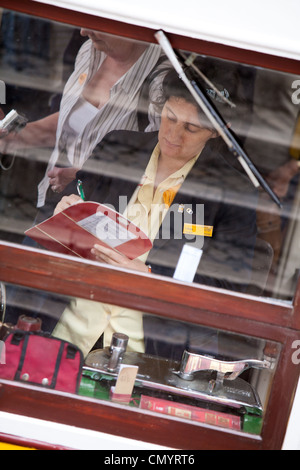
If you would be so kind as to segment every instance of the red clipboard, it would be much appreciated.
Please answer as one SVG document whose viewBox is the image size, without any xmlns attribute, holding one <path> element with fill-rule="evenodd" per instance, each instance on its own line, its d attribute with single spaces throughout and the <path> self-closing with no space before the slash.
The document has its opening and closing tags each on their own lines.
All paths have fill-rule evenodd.
<svg viewBox="0 0 300 470">
<path fill-rule="evenodd" d="M 52 251 L 88 259 L 94 260 L 91 250 L 95 244 L 107 246 L 125 255 L 130 259 L 134 259 L 149 251 L 152 247 L 152 243 L 146 234 L 124 216 L 107 206 L 94 202 L 80 202 L 69 207 L 63 211 L 53 216 L 39 224 L 27 230 L 25 234 L 37 242 L 42 246 Z"/>
</svg>

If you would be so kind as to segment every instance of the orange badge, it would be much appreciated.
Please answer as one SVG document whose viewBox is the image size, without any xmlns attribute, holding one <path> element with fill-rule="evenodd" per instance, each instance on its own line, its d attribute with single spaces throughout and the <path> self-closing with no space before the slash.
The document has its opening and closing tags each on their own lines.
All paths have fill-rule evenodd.
<svg viewBox="0 0 300 470">
<path fill-rule="evenodd" d="M 179 184 L 163 192 L 163 199 L 166 206 L 169 207 L 172 203 L 177 193 L 177 192 L 181 186 L 181 184 Z"/>
<path fill-rule="evenodd" d="M 79 79 L 78 80 L 80 85 L 83 85 L 85 83 L 87 76 L 87 74 L 86 73 L 82 73 L 79 77 Z"/>
</svg>

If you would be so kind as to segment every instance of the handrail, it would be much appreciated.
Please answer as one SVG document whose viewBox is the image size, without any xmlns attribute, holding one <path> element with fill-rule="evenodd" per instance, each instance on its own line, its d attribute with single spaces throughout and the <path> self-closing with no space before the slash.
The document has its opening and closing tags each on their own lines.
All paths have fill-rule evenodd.
<svg viewBox="0 0 300 470">
<path fill-rule="evenodd" d="M 23 286 L 50 291 L 64 295 L 81 297 L 96 301 L 108 302 L 179 320 L 214 326 L 215 323 L 224 324 L 224 329 L 230 329 L 232 325 L 228 323 L 228 318 L 235 319 L 237 324 L 244 318 L 273 326 L 293 327 L 293 305 L 288 302 L 262 298 L 206 286 L 182 282 L 161 276 L 150 274 L 143 274 L 108 266 L 98 263 L 61 255 L 5 242 L 0 242 L 0 281 L 7 283 L 15 283 Z"/>
</svg>

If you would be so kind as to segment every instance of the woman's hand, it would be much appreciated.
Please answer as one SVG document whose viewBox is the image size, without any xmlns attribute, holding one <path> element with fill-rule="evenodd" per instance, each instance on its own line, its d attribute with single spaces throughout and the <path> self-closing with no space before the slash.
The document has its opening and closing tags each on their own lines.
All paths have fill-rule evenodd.
<svg viewBox="0 0 300 470">
<path fill-rule="evenodd" d="M 61 200 L 57 205 L 54 211 L 54 215 L 66 209 L 72 205 L 82 202 L 84 201 L 78 196 L 73 194 L 73 195 L 68 196 L 64 196 Z"/>
<path fill-rule="evenodd" d="M 97 261 L 109 264 L 115 266 L 138 271 L 148 273 L 148 267 L 141 260 L 137 259 L 131 260 L 126 256 L 108 247 L 96 244 L 91 251 L 95 257 Z"/>
<path fill-rule="evenodd" d="M 75 179 L 78 169 L 73 167 L 67 168 L 62 168 L 54 167 L 53 169 L 48 172 L 47 176 L 49 177 L 49 181 L 51 188 L 55 193 L 59 193 L 63 191 L 64 189 L 69 183 Z"/>
<path fill-rule="evenodd" d="M 95 244 L 91 251 L 97 261 L 115 266 L 138 271 L 148 273 L 148 268 L 145 263 L 138 259 L 131 260 L 127 256 L 120 253 L 108 247 L 97 244 Z M 73 194 L 69 196 L 64 196 L 61 200 L 57 205 L 54 211 L 54 215 L 55 215 L 73 205 L 78 203 L 82 203 L 84 201 L 78 196 Z"/>
</svg>

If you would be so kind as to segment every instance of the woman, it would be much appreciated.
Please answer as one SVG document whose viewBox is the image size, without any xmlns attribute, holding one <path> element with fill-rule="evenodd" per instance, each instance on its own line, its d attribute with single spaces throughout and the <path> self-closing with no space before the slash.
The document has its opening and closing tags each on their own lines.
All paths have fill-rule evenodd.
<svg viewBox="0 0 300 470">
<path fill-rule="evenodd" d="M 124 145 L 128 148 L 129 169 L 136 169 L 141 178 L 139 185 L 131 179 L 125 180 L 121 177 L 97 176 L 97 184 L 88 195 L 88 199 L 110 204 L 120 211 L 119 196 L 126 196 L 129 202 L 125 210 L 126 216 L 147 233 L 154 245 L 150 252 L 136 259 L 132 260 L 112 249 L 98 245 L 92 249 L 96 260 L 115 266 L 148 272 L 147 263 L 151 264 L 153 272 L 172 276 L 183 247 L 188 243 L 204 253 L 196 273 L 192 273 L 196 282 L 222 287 L 243 289 L 248 282 L 251 270 L 251 258 L 256 235 L 255 214 L 246 208 L 232 203 L 235 191 L 239 196 L 238 205 L 244 197 L 248 203 L 247 192 L 252 197 L 247 178 L 229 166 L 220 154 L 213 147 L 218 135 L 174 72 L 169 72 L 164 81 L 165 104 L 163 108 L 159 133 L 142 134 L 126 132 L 112 132 L 102 143 L 98 151 L 103 159 L 113 149 L 120 158 L 120 164 L 125 161 Z M 77 344 L 86 355 L 104 331 L 104 345 L 108 345 L 113 332 L 118 331 L 129 335 L 128 349 L 143 351 L 143 335 L 142 312 L 77 299 L 73 301 L 63 314 L 53 334 Z M 80 197 L 74 195 L 63 198 L 56 208 L 57 213 L 75 203 L 80 203 Z M 82 174 L 81 178 L 86 182 L 86 188 L 92 187 L 90 176 Z M 205 227 L 210 227 L 207 234 L 200 230 Z M 194 183 L 196 190 L 190 193 Z M 196 227 L 192 232 L 186 228 Z M 168 217 L 171 212 L 175 218 Z"/>
<path fill-rule="evenodd" d="M 0 141 L 0 153 L 11 153 L 17 148 L 46 147 L 54 147 L 43 179 L 39 185 L 38 200 L 37 207 L 43 207 L 45 203 L 46 193 L 50 185 L 53 192 L 61 192 L 74 179 L 76 172 L 91 155 L 95 147 L 107 133 L 115 129 L 123 129 L 138 130 L 138 115 L 137 111 L 140 95 L 143 85 L 157 64 L 163 75 L 156 74 L 150 89 L 152 96 L 160 86 L 166 69 L 169 65 L 166 60 L 161 60 L 162 53 L 160 47 L 100 32 L 81 28 L 81 35 L 88 38 L 81 48 L 76 58 L 75 69 L 65 86 L 59 111 L 38 121 L 29 123 L 23 131 L 18 134 L 17 139 L 14 135 L 4 136 Z M 159 126 L 159 114 L 149 103 L 148 99 L 146 112 L 149 116 L 147 131 L 157 130 Z"/>
</svg>

